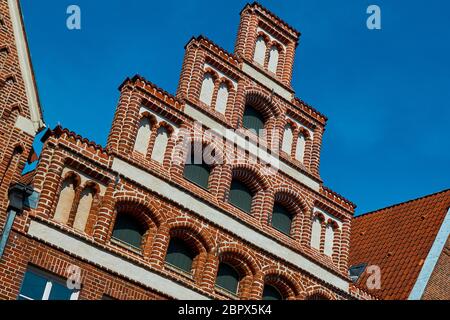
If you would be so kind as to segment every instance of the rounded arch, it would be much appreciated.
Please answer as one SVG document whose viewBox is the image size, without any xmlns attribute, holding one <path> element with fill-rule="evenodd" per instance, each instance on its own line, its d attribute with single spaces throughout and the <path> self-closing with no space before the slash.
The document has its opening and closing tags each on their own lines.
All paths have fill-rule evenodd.
<svg viewBox="0 0 450 320">
<path fill-rule="evenodd" d="M 115 216 L 119 211 L 121 212 L 131 214 L 135 216 L 142 224 L 148 228 L 157 228 L 164 222 L 164 218 L 161 214 L 156 212 L 157 208 L 152 207 L 149 200 L 144 196 L 138 198 L 135 193 L 128 193 L 130 194 L 123 195 L 115 198 L 114 209 Z"/>
<path fill-rule="evenodd" d="M 259 111 L 265 119 L 267 121 L 271 119 L 280 117 L 283 113 L 279 105 L 273 102 L 271 98 L 256 90 L 247 90 L 246 93 L 245 102 L 245 106 L 249 105 Z"/>
<path fill-rule="evenodd" d="M 283 45 L 279 42 L 275 40 L 274 40 L 270 42 L 269 46 L 272 47 L 276 47 L 280 54 L 283 53 L 284 49 Z"/>
<path fill-rule="evenodd" d="M 239 272 L 241 276 L 252 276 L 256 274 L 261 270 L 261 266 L 258 260 L 254 256 L 252 252 L 247 248 L 243 246 L 236 244 L 226 244 L 222 247 L 219 243 L 218 254 L 219 263 L 227 263 L 233 266 Z"/>
<path fill-rule="evenodd" d="M 75 188 L 78 188 L 81 184 L 81 178 L 79 174 L 73 171 L 69 171 L 65 173 L 61 180 L 63 182 L 68 180 L 71 179 L 75 182 Z"/>
<path fill-rule="evenodd" d="M 300 283 L 296 280 L 295 276 L 285 271 L 281 270 L 276 266 L 266 266 L 262 271 L 264 278 L 264 285 L 268 284 L 275 287 L 280 292 L 284 299 L 292 299 L 299 295 L 304 289 Z"/>
<path fill-rule="evenodd" d="M 271 43 L 270 42 L 270 39 L 268 35 L 262 31 L 259 31 L 257 35 L 257 37 L 262 37 L 263 39 L 266 43 L 267 44 Z"/>
<path fill-rule="evenodd" d="M 274 202 L 282 204 L 288 208 L 293 210 L 297 213 L 305 214 L 308 210 L 308 206 L 306 202 L 302 196 L 297 192 L 291 189 L 293 187 L 285 186 L 281 186 L 273 189 L 274 198 Z"/>
<path fill-rule="evenodd" d="M 216 248 L 214 239 L 209 235 L 193 221 L 187 220 L 180 221 L 175 218 L 168 220 L 167 223 L 168 233 L 171 238 L 175 237 L 185 241 L 194 249 L 199 253 L 203 252 L 212 253 Z"/>
<path fill-rule="evenodd" d="M 304 300 L 335 300 L 335 298 L 331 293 L 324 289 L 316 286 L 312 286 L 312 287 L 307 288 L 301 297 Z"/>
<path fill-rule="evenodd" d="M 255 193 L 269 189 L 271 185 L 270 181 L 262 174 L 260 169 L 257 165 L 253 164 L 239 164 L 239 163 L 231 166 L 231 176 L 232 180 L 236 179 L 241 182 L 247 185 Z"/>
<path fill-rule="evenodd" d="M 157 119 L 155 115 L 147 111 L 145 111 L 141 113 L 139 117 L 139 120 L 141 120 L 145 118 L 149 120 L 150 124 L 153 126 L 157 124 Z"/>
</svg>

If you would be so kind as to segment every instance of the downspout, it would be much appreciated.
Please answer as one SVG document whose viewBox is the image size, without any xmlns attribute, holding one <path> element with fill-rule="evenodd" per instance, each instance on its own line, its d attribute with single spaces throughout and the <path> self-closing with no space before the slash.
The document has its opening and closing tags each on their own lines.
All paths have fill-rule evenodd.
<svg viewBox="0 0 450 320">
<path fill-rule="evenodd" d="M 13 224 L 17 215 L 22 213 L 25 205 L 26 200 L 33 194 L 33 188 L 29 186 L 22 184 L 18 183 L 11 186 L 8 193 L 9 199 L 9 203 L 6 223 L 3 231 L 1 235 L 0 244 L 0 260 L 1 260 L 9 238 Z"/>
</svg>

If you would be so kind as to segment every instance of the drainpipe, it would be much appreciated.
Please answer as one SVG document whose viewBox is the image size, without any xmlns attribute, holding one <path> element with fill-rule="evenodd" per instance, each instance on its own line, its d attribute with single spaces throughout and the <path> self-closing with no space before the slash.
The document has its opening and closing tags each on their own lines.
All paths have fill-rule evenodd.
<svg viewBox="0 0 450 320">
<path fill-rule="evenodd" d="M 33 194 L 33 188 L 20 183 L 11 186 L 8 193 L 9 199 L 9 203 L 6 223 L 1 235 L 0 244 L 0 261 L 2 257 L 5 249 L 7 244 L 8 240 L 16 215 L 21 214 L 25 205 L 25 201 Z"/>
</svg>

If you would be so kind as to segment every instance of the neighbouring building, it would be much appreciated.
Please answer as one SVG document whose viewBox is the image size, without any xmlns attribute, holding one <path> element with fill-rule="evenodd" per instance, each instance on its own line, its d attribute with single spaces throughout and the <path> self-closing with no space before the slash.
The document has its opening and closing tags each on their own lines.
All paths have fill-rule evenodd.
<svg viewBox="0 0 450 320">
<path fill-rule="evenodd" d="M 350 263 L 351 269 L 354 273 L 354 280 L 361 289 L 375 295 L 381 299 L 400 300 L 408 299 L 413 300 L 450 300 L 450 188 L 441 192 L 399 204 L 360 216 L 355 218 L 352 224 L 350 255 Z M 380 274 L 380 281 L 379 288 L 375 287 L 373 280 L 369 279 L 374 273 L 364 271 L 371 266 L 379 267 Z"/>
<path fill-rule="evenodd" d="M 35 170 L 22 175 L 25 163 L 36 157 L 32 147 L 34 136 L 44 127 L 25 36 L 18 0 L 0 0 L 0 122 L 0 226 L 2 233 L 0 251 L 0 299 L 350 299 L 375 299 L 379 294 L 365 289 L 349 275 L 351 225 L 365 218 L 352 219 L 356 205 L 324 186 L 319 169 L 322 140 L 327 120 L 325 116 L 296 97 L 291 85 L 294 57 L 301 33 L 257 3 L 247 4 L 242 11 L 234 53 L 228 52 L 202 35 L 187 42 L 177 93 L 171 95 L 140 76 L 129 77 L 119 86 L 120 96 L 106 146 L 101 146 L 61 126 L 47 131 L 42 140 L 44 145 Z M 435 272 L 428 283 L 427 292 L 437 292 L 444 274 Z M 356 263 L 373 263 L 365 258 Z"/>
</svg>

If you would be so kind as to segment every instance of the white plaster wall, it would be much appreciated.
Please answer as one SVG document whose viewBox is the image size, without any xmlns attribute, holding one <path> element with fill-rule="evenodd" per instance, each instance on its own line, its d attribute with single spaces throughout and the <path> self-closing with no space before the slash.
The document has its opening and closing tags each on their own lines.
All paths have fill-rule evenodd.
<svg viewBox="0 0 450 320">
<path fill-rule="evenodd" d="M 286 152 L 289 155 L 291 155 L 293 142 L 293 133 L 292 126 L 289 124 L 288 123 L 285 127 L 283 136 L 282 151 Z"/>
<path fill-rule="evenodd" d="M 135 141 L 134 150 L 144 155 L 146 155 L 148 148 L 150 140 L 151 134 L 151 130 L 152 130 L 150 122 L 148 118 L 142 118 L 140 121 L 138 130 L 137 135 Z"/>
<path fill-rule="evenodd" d="M 300 133 L 297 139 L 297 145 L 295 157 L 298 161 L 303 162 L 304 160 L 305 151 L 306 143 L 305 137 Z"/>
<path fill-rule="evenodd" d="M 156 161 L 162 163 L 163 163 L 168 143 L 169 139 L 169 133 L 168 133 L 166 128 L 164 127 L 160 127 L 157 132 L 157 134 L 152 152 L 151 158 Z"/>
<path fill-rule="evenodd" d="M 92 207 L 93 197 L 93 191 L 91 188 L 87 188 L 82 191 L 80 199 L 75 217 L 74 224 L 74 228 L 81 231 L 85 231 L 86 226 L 91 208 Z"/>
<path fill-rule="evenodd" d="M 225 114 L 226 109 L 229 96 L 228 88 L 226 84 L 222 83 L 219 87 L 219 88 L 216 101 L 216 111 L 221 112 L 219 113 Z"/>
<path fill-rule="evenodd" d="M 319 219 L 318 218 L 314 218 L 312 224 L 311 244 L 311 247 L 316 249 L 319 250 L 320 248 L 321 228 L 321 224 Z"/>
<path fill-rule="evenodd" d="M 268 70 L 271 72 L 276 74 L 279 61 L 279 55 L 278 48 L 274 46 L 273 45 L 270 49 L 269 57 Z"/>
<path fill-rule="evenodd" d="M 261 36 L 260 35 L 257 39 L 255 47 L 254 57 L 254 61 L 262 66 L 264 66 L 266 50 L 267 50 L 267 47 L 263 37 Z"/>
<path fill-rule="evenodd" d="M 211 106 L 213 96 L 214 88 L 214 81 L 212 75 L 208 73 L 207 72 L 204 76 L 201 89 L 200 97 L 200 101 L 204 103 L 209 106 Z"/>
<path fill-rule="evenodd" d="M 75 195 L 75 190 L 74 179 L 66 179 L 63 183 L 61 191 L 59 195 L 58 202 L 55 212 L 54 219 L 56 221 L 65 224 L 68 222 Z"/>
<path fill-rule="evenodd" d="M 331 225 L 327 225 L 326 229 L 325 230 L 325 238 L 324 249 L 324 253 L 329 256 L 332 256 L 333 252 L 334 238 L 334 231 Z"/>
</svg>

